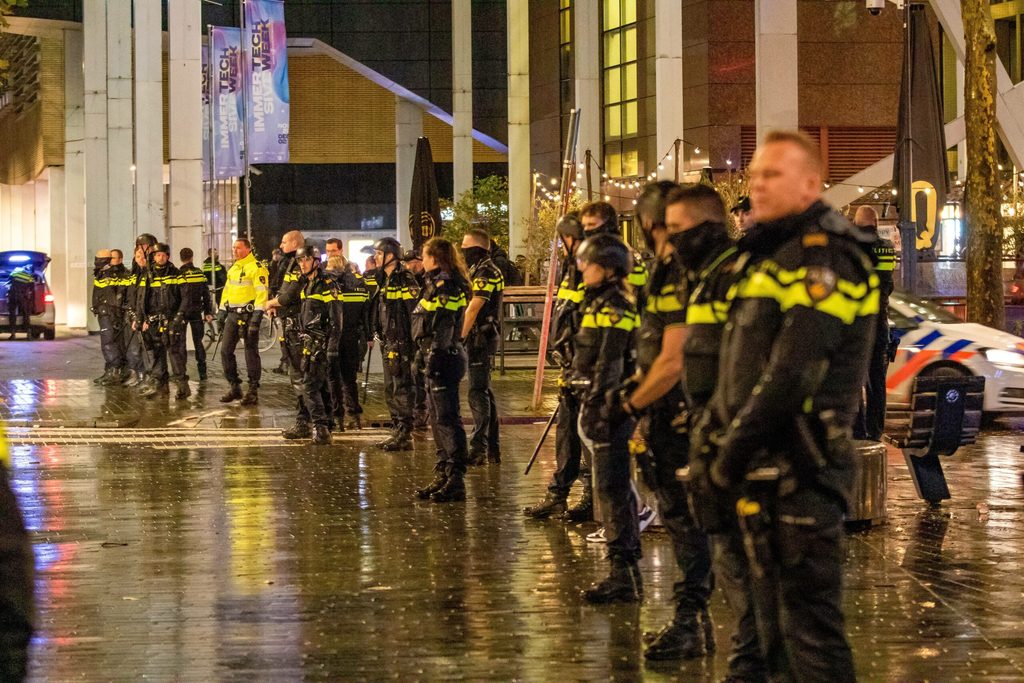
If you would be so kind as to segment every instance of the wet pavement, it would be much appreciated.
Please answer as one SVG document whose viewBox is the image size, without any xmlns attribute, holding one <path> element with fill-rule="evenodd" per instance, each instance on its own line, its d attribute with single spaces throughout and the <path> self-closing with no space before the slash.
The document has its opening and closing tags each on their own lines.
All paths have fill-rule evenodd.
<svg viewBox="0 0 1024 683">
<path fill-rule="evenodd" d="M 675 573 L 667 538 L 659 532 L 643 534 L 646 599 L 641 607 L 592 608 L 583 604 L 578 592 L 606 569 L 602 548 L 584 541 L 592 527 L 523 521 L 519 510 L 540 497 L 553 465 L 550 441 L 529 478 L 521 472 L 544 425 L 528 410 L 531 374 L 514 372 L 498 382 L 504 417 L 503 463 L 470 470 L 467 503 L 439 506 L 414 500 L 412 491 L 431 475 L 433 443 L 421 436 L 414 453 L 387 454 L 373 448 L 381 429 L 337 435 L 334 448 L 316 449 L 284 442 L 276 430 L 291 420 L 292 397 L 283 377 L 269 375 L 256 410 L 218 404 L 225 384 L 217 379 L 185 405 L 137 400 L 130 391 L 97 389 L 88 379 L 101 373 L 96 338 L 77 337 L 49 343 L 0 342 L 0 416 L 13 424 L 13 481 L 36 545 L 40 629 L 32 649 L 32 680 L 441 680 L 717 680 L 723 676 L 731 614 L 717 593 L 712 606 L 720 649 L 712 658 L 679 664 L 646 665 L 641 654 L 641 633 L 658 628 L 671 615 L 667 603 Z M 933 510 L 917 499 L 900 452 L 889 451 L 889 523 L 848 537 L 846 614 L 859 677 L 866 681 L 1007 681 L 1024 679 L 1024 492 L 1021 487 L 1021 422 L 1005 422 L 982 434 L 979 443 L 944 461 L 954 499 Z M 369 414 L 382 418 L 380 400 L 372 390 Z"/>
</svg>

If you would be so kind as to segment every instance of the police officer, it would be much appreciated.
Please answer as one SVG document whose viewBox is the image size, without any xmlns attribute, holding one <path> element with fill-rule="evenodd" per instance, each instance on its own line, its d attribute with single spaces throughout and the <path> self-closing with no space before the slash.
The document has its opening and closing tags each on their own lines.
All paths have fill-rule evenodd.
<svg viewBox="0 0 1024 683">
<path fill-rule="evenodd" d="M 854 222 L 856 226 L 869 233 L 874 239 L 866 250 L 874 265 L 879 281 L 879 309 L 875 330 L 875 336 L 870 358 L 865 394 L 866 401 L 862 401 L 859 416 L 854 428 L 854 438 L 880 441 L 884 430 L 886 407 L 886 378 L 890 355 L 890 330 L 888 322 L 888 308 L 889 298 L 894 288 L 894 273 L 896 254 L 893 242 L 878 235 L 877 214 L 870 206 L 862 206 L 857 209 Z"/>
<path fill-rule="evenodd" d="M 634 334 L 638 321 L 635 302 L 625 282 L 634 262 L 626 245 L 618 238 L 605 234 L 589 238 L 578 248 L 577 260 L 585 290 L 579 329 L 576 335 L 570 382 L 578 391 L 580 406 L 578 425 L 581 438 L 592 454 L 596 490 L 604 515 L 605 536 L 611 569 L 607 577 L 584 591 L 583 596 L 589 603 L 634 602 L 641 600 L 642 585 L 638 564 L 641 555 L 637 499 L 632 486 L 629 439 L 636 423 L 630 416 L 614 421 L 610 419 L 610 396 L 633 371 L 635 351 Z"/>
<path fill-rule="evenodd" d="M 123 330 L 122 301 L 124 285 L 127 271 L 121 261 L 122 257 L 120 250 L 98 250 L 94 260 L 94 273 L 91 311 L 97 316 L 100 328 L 101 349 L 105 365 L 104 374 L 93 381 L 97 384 L 108 385 L 122 382 L 125 365 L 125 359 L 122 338 Z"/>
<path fill-rule="evenodd" d="M 740 234 L 746 233 L 754 224 L 754 220 L 752 215 L 750 199 L 748 195 L 741 195 L 738 199 L 736 204 L 731 207 L 730 212 L 733 221 L 734 231 Z"/>
<path fill-rule="evenodd" d="M 23 328 L 27 339 L 31 339 L 32 335 L 30 319 L 34 308 L 35 286 L 37 280 L 30 263 L 14 268 L 9 276 L 7 297 L 10 334 L 8 340 L 14 340 L 17 329 L 17 319 L 20 313 L 22 318 Z"/>
<path fill-rule="evenodd" d="M 140 281 L 137 305 L 136 324 L 152 357 L 149 380 L 140 392 L 140 396 L 148 398 L 168 390 L 168 379 L 173 380 L 176 386 L 175 398 L 180 401 L 191 395 L 186 372 L 186 356 L 184 334 L 173 332 L 177 326 L 180 331 L 183 326 L 179 312 L 181 301 L 179 271 L 170 261 L 169 246 L 158 242 L 153 253 L 153 260 L 149 268 L 149 276 Z M 170 367 L 170 376 L 168 372 L 168 360 Z"/>
<path fill-rule="evenodd" d="M 0 547 L 4 548 L 0 556 L 0 576 L 4 577 L 0 584 L 0 681 L 23 681 L 27 675 L 29 659 L 29 644 L 33 634 L 34 602 L 34 567 L 32 546 L 10 482 L 11 459 L 4 432 L 4 426 L 0 423 Z"/>
<path fill-rule="evenodd" d="M 425 368 L 415 364 L 413 371 L 414 394 L 413 411 L 413 430 L 425 430 L 431 422 L 428 412 Z M 424 266 L 420 252 L 414 249 L 406 252 L 402 260 L 404 266 L 415 276 L 421 291 L 425 286 L 426 282 Z"/>
<path fill-rule="evenodd" d="M 774 130 L 756 152 L 750 167 L 750 196 L 756 224 L 743 240 L 748 256 L 730 308 L 722 340 L 719 381 L 710 404 L 714 423 L 699 430 L 710 435 L 704 445 L 715 452 L 709 471 L 711 483 L 723 492 L 741 492 L 736 508 L 753 580 L 756 616 L 770 679 L 855 681 L 851 652 L 845 636 L 841 605 L 843 513 L 847 508 L 854 468 L 850 432 L 866 372 L 878 309 L 877 277 L 861 246 L 870 239 L 821 201 L 822 173 L 818 147 L 804 133 Z"/>
<path fill-rule="evenodd" d="M 224 404 L 241 398 L 241 405 L 254 405 L 258 403 L 258 392 L 262 368 L 259 350 L 259 331 L 268 297 L 267 288 L 268 274 L 266 268 L 255 258 L 249 239 L 239 238 L 234 242 L 233 249 L 235 260 L 228 273 L 220 304 L 222 309 L 223 329 L 221 360 L 225 375 L 230 385 L 229 391 L 219 400 Z M 244 342 L 248 388 L 246 394 L 242 395 L 240 378 L 235 357 L 235 350 L 240 339 Z"/>
<path fill-rule="evenodd" d="M 366 344 L 369 337 L 369 294 L 363 278 L 341 254 L 340 250 L 328 260 L 328 273 L 333 279 L 343 305 L 343 327 L 337 355 L 332 364 L 331 377 L 334 416 L 339 426 L 345 429 L 362 429 L 361 416 L 363 411 L 359 401 L 358 388 L 358 374 L 366 349 Z M 338 265 L 331 270 L 332 263 Z"/>
<path fill-rule="evenodd" d="M 216 248 L 209 249 L 207 258 L 203 261 L 202 268 L 203 273 L 208 283 L 212 290 L 213 301 L 216 303 L 221 300 L 222 293 L 227 280 L 227 271 L 223 264 L 219 259 L 219 255 Z"/>
<path fill-rule="evenodd" d="M 190 332 L 193 343 L 198 372 L 199 381 L 207 380 L 206 350 L 203 344 L 205 323 L 213 320 L 215 312 L 210 290 L 202 270 L 193 264 L 194 253 L 191 248 L 180 249 L 179 283 L 181 296 L 181 305 L 179 311 L 181 322 L 175 326 L 181 329 L 175 332 L 185 338 L 186 329 Z"/>
<path fill-rule="evenodd" d="M 718 194 L 709 186 L 697 185 L 681 188 L 670 182 L 664 181 L 646 186 L 638 201 L 636 216 L 648 242 L 653 243 L 656 260 L 646 296 L 646 306 L 638 336 L 637 359 L 642 376 L 635 388 L 629 386 L 613 412 L 612 424 L 618 415 L 642 416 L 641 429 L 648 451 L 640 460 L 645 478 L 657 497 L 660 517 L 671 539 L 682 578 L 674 587 L 675 613 L 672 621 L 657 634 L 644 654 L 650 660 L 692 658 L 714 650 L 713 631 L 706 608 L 711 589 L 711 557 L 707 536 L 694 522 L 689 509 L 685 487 L 676 477 L 677 470 L 689 464 L 685 425 L 675 426 L 681 408 L 685 409 L 685 397 L 681 380 L 684 364 L 683 346 L 686 339 L 686 309 L 690 294 L 705 267 L 730 248 L 724 206 Z M 674 234 L 668 233 L 670 211 Z"/>
<path fill-rule="evenodd" d="M 470 439 L 470 465 L 481 465 L 485 462 L 500 463 L 499 427 L 495 397 L 490 385 L 491 366 L 498 344 L 500 317 L 504 277 L 489 253 L 490 237 L 484 229 L 471 229 L 463 238 L 461 249 L 468 267 L 472 291 L 472 298 L 467 309 L 461 334 L 466 341 L 469 366 L 468 402 L 474 419 L 474 425 Z"/>
<path fill-rule="evenodd" d="M 578 395 L 569 382 L 575 351 L 575 336 L 580 327 L 581 310 L 584 294 L 581 272 L 576 263 L 576 252 L 584 238 L 584 227 L 576 214 L 566 214 L 557 223 L 556 232 L 560 241 L 562 254 L 561 279 L 553 305 L 551 325 L 551 354 L 561 370 L 559 381 L 559 402 L 556 426 L 556 468 L 553 474 L 544 500 L 535 505 L 524 509 L 524 515 L 537 519 L 565 515 L 567 511 L 567 498 L 573 483 L 580 477 L 583 485 L 583 493 L 577 506 L 569 510 L 567 518 L 574 521 L 587 521 L 593 519 L 592 482 L 589 461 L 585 459 L 578 431 L 579 405 Z"/>
<path fill-rule="evenodd" d="M 312 442 L 317 445 L 329 445 L 332 441 L 330 430 L 330 404 L 324 400 L 329 384 L 331 357 L 338 353 L 338 345 L 343 323 L 342 304 L 333 280 L 322 271 L 319 250 L 313 246 L 304 246 L 294 251 L 294 258 L 300 269 L 300 303 L 296 331 L 301 344 L 298 354 L 298 372 L 293 371 L 291 375 L 293 387 L 298 395 L 298 411 L 295 425 L 282 434 L 287 439 L 309 438 L 312 429 Z"/>
<path fill-rule="evenodd" d="M 580 216 L 586 238 L 599 234 L 609 234 L 623 240 L 622 232 L 619 227 L 616 210 L 609 202 L 595 201 L 584 205 L 580 212 Z M 631 270 L 627 278 L 627 282 L 634 290 L 640 310 L 643 310 L 644 303 L 643 298 L 644 289 L 649 279 L 649 271 L 641 255 L 630 247 L 631 258 L 633 262 Z M 648 249 L 653 251 L 653 245 L 648 243 Z"/>
<path fill-rule="evenodd" d="M 418 497 L 439 502 L 462 501 L 466 496 L 464 478 L 468 457 L 467 440 L 460 413 L 459 385 L 467 370 L 467 354 L 461 342 L 461 338 L 467 301 L 471 291 L 465 266 L 453 244 L 445 239 L 436 237 L 427 241 L 422 248 L 426 286 L 413 314 L 413 336 L 418 348 L 416 364 L 424 369 L 426 375 L 433 435 L 438 455 L 433 482 L 417 491 Z"/>
<path fill-rule="evenodd" d="M 133 262 L 130 270 L 123 281 L 122 304 L 122 328 L 126 332 L 122 335 L 126 364 L 130 371 L 121 383 L 127 386 L 137 386 L 146 380 L 149 370 L 149 365 L 146 360 L 147 352 L 142 339 L 141 323 L 137 324 L 137 310 L 140 284 L 147 275 L 148 270 L 146 254 L 143 245 L 137 244 L 133 254 Z"/>
<path fill-rule="evenodd" d="M 300 364 L 302 360 L 302 343 L 298 335 L 298 316 L 301 303 L 301 272 L 296 257 L 297 250 L 305 246 L 305 238 L 299 230 L 288 231 L 282 238 L 279 249 L 282 254 L 273 274 L 270 274 L 268 289 L 270 298 L 266 306 L 270 315 L 278 317 L 281 323 L 279 342 L 282 355 L 280 365 L 274 371 L 288 374 L 292 382 L 296 382 L 301 374 Z"/>
<path fill-rule="evenodd" d="M 390 436 L 377 445 L 387 451 L 410 450 L 412 445 L 414 385 L 412 364 L 416 348 L 412 338 L 411 315 L 420 296 L 420 286 L 414 275 L 401 262 L 403 251 L 397 240 L 387 237 L 379 240 L 374 244 L 378 291 L 376 295 L 375 319 L 376 333 L 382 344 L 385 397 L 391 415 L 392 431 Z"/>
</svg>

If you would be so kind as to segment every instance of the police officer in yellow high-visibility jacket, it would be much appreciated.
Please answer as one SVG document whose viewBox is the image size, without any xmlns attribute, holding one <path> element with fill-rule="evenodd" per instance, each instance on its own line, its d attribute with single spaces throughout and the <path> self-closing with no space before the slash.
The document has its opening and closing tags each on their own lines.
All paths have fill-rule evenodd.
<svg viewBox="0 0 1024 683">
<path fill-rule="evenodd" d="M 220 302 L 224 321 L 221 351 L 221 359 L 226 379 L 230 384 L 229 390 L 220 400 L 225 403 L 241 398 L 241 405 L 255 405 L 258 401 L 258 389 L 261 377 L 261 361 L 259 351 L 259 330 L 268 298 L 268 270 L 255 257 L 249 240 L 241 238 L 234 242 L 233 251 L 235 262 L 228 271 L 227 280 Z M 243 398 L 235 355 L 235 350 L 240 338 L 244 341 L 246 367 L 249 385 Z"/>
<path fill-rule="evenodd" d="M 31 544 L 10 483 L 10 456 L 5 439 L 3 423 L 0 423 L 0 547 L 4 548 L 0 556 L 0 681 L 23 681 L 27 675 L 28 649 L 33 630 L 32 620 L 34 609 L 34 570 Z"/>
</svg>

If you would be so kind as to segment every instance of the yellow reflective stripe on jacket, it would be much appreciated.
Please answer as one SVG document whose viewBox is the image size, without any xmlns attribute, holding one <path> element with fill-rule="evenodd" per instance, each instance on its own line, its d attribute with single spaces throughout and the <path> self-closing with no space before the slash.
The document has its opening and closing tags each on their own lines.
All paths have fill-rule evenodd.
<svg viewBox="0 0 1024 683">
<path fill-rule="evenodd" d="M 207 283 L 207 279 L 200 273 L 192 272 L 179 278 L 180 284 L 203 284 Z"/>
<path fill-rule="evenodd" d="M 568 279 L 563 279 L 556 294 L 557 299 L 564 300 L 578 304 L 583 302 L 585 286 L 581 280 L 576 289 L 572 289 Z"/>
<path fill-rule="evenodd" d="M 877 314 L 879 305 L 877 275 L 871 274 L 869 282 L 857 284 L 838 278 L 834 290 L 819 301 L 812 300 L 806 281 L 806 267 L 793 271 L 785 270 L 768 261 L 763 268 L 754 271 L 737 287 L 737 296 L 748 299 L 756 298 L 771 299 L 777 302 L 782 313 L 799 306 L 819 311 L 837 318 L 846 324 L 851 324 L 857 317 Z"/>
<path fill-rule="evenodd" d="M 646 304 L 646 311 L 652 313 L 660 313 L 677 312 L 683 309 L 683 305 L 676 293 L 676 287 L 673 283 L 663 287 L 659 293 L 650 295 Z"/>
<path fill-rule="evenodd" d="M 637 316 L 633 313 L 628 311 L 620 313 L 614 309 L 606 307 L 595 313 L 591 312 L 584 313 L 581 322 L 581 328 L 612 328 L 625 330 L 626 332 L 633 331 L 637 326 Z"/>
<path fill-rule="evenodd" d="M 0 464 L 9 469 L 11 466 L 11 460 L 10 453 L 6 437 L 6 427 L 0 422 Z"/>
<path fill-rule="evenodd" d="M 418 303 L 425 311 L 430 312 L 441 310 L 459 311 L 467 305 L 465 293 L 462 293 L 455 297 L 441 297 L 431 300 L 423 299 Z"/>
<path fill-rule="evenodd" d="M 408 287 L 404 287 L 400 289 L 387 287 L 383 291 L 386 300 L 412 300 L 416 298 Z"/>
<path fill-rule="evenodd" d="M 687 309 L 686 324 L 719 324 L 724 323 L 727 319 L 729 308 L 729 303 L 721 301 L 714 301 L 714 302 L 698 304 L 691 303 Z"/>
<path fill-rule="evenodd" d="M 337 296 L 329 292 L 320 294 L 315 293 L 307 295 L 304 291 L 300 293 L 300 299 L 310 299 L 328 303 L 330 302 L 339 300 Z"/>
<path fill-rule="evenodd" d="M 888 272 L 894 270 L 896 261 L 896 255 L 894 247 L 884 246 L 874 248 L 874 254 L 877 260 L 876 271 Z"/>
<path fill-rule="evenodd" d="M 93 282 L 93 286 L 97 288 L 105 288 L 109 286 L 117 286 L 120 281 L 116 279 L 109 278 L 103 279 L 94 278 Z"/>
<path fill-rule="evenodd" d="M 635 287 L 640 288 L 646 286 L 649 278 L 649 274 L 646 266 L 642 263 L 637 263 L 629 274 L 626 279 L 629 284 Z"/>
<path fill-rule="evenodd" d="M 503 291 L 504 287 L 503 279 L 499 277 L 500 278 L 489 278 L 491 279 L 479 278 L 473 280 L 473 292 L 488 292 Z"/>
<path fill-rule="evenodd" d="M 284 274 L 283 281 L 286 282 L 296 282 L 299 278 L 297 273 L 291 271 Z"/>
<path fill-rule="evenodd" d="M 252 253 L 235 262 L 228 271 L 227 278 L 220 304 L 236 307 L 253 304 L 255 309 L 264 310 L 267 300 L 267 270 L 255 258 Z"/>
<path fill-rule="evenodd" d="M 369 300 L 369 294 L 366 292 L 343 292 L 340 296 L 340 300 L 344 302 L 364 302 Z"/>
</svg>

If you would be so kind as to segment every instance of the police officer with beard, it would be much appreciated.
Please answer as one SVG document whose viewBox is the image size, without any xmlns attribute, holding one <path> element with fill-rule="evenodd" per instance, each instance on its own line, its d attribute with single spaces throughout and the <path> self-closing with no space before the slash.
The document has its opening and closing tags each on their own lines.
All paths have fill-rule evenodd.
<svg viewBox="0 0 1024 683">
<path fill-rule="evenodd" d="M 95 256 L 92 301 L 92 312 L 97 315 L 100 328 L 101 348 L 105 363 L 104 375 L 94 379 L 94 384 L 109 385 L 122 382 L 125 363 L 124 350 L 122 337 L 123 329 L 122 301 L 125 283 L 128 272 L 121 262 L 123 257 L 120 250 L 99 250 Z"/>
<path fill-rule="evenodd" d="M 686 319 L 687 303 L 705 267 L 730 249 L 723 204 L 716 191 L 702 184 L 683 188 L 664 180 L 646 187 L 638 201 L 636 214 L 648 246 L 656 256 L 638 338 L 638 362 L 641 372 L 639 382 L 627 386 L 613 412 L 613 425 L 618 416 L 641 416 L 641 430 L 648 450 L 640 460 L 645 479 L 657 497 L 660 517 L 673 543 L 677 564 L 684 577 L 674 587 L 675 613 L 673 619 L 652 640 L 644 655 L 651 660 L 693 658 L 714 650 L 713 629 L 706 609 L 712 586 L 710 550 L 707 535 L 697 527 L 690 512 L 684 485 L 677 479 L 676 471 L 688 464 L 686 425 L 677 419 L 685 404 L 684 388 L 680 380 L 685 363 L 683 349 L 687 336 Z M 673 235 L 669 231 L 669 211 L 673 225 Z"/>
<path fill-rule="evenodd" d="M 750 168 L 750 196 L 756 224 L 740 243 L 747 256 L 730 308 L 722 340 L 719 381 L 699 431 L 701 444 L 712 452 L 707 475 L 723 495 L 740 494 L 735 508 L 753 581 L 756 617 L 770 679 L 850 682 L 856 680 L 842 613 L 843 516 L 848 504 L 855 469 L 850 433 L 866 372 L 878 309 L 878 279 L 861 247 L 872 239 L 823 203 L 821 159 L 816 144 L 801 132 L 773 131 L 755 153 Z"/>
<path fill-rule="evenodd" d="M 466 436 L 460 413 L 459 386 L 467 367 L 467 354 L 460 340 L 470 287 L 464 264 L 453 244 L 446 239 L 434 237 L 423 245 L 423 259 L 426 285 L 413 315 L 413 336 L 418 348 L 416 365 L 423 368 L 426 375 L 433 435 L 437 451 L 434 480 L 416 493 L 418 497 L 440 503 L 466 500 L 464 478 L 468 457 Z"/>
<path fill-rule="evenodd" d="M 470 465 L 500 462 L 499 427 L 495 397 L 490 384 L 491 366 L 498 346 L 500 309 L 504 287 L 504 277 L 492 259 L 488 247 L 491 239 L 485 230 L 473 228 L 463 237 L 462 251 L 468 267 L 473 296 L 467 309 L 461 335 L 466 341 L 469 363 L 469 377 L 468 400 L 474 421 L 470 442 Z"/>
<path fill-rule="evenodd" d="M 636 424 L 631 417 L 611 419 L 611 399 L 615 390 L 633 371 L 635 352 L 634 335 L 638 322 L 635 300 L 628 291 L 625 280 L 632 268 L 632 259 L 626 244 L 612 235 L 595 235 L 578 247 L 577 260 L 585 290 L 569 383 L 579 392 L 580 408 L 578 426 L 581 438 L 592 455 L 596 492 L 602 508 L 610 571 L 607 577 L 583 592 L 584 599 L 592 604 L 639 601 L 643 594 L 638 562 L 641 556 L 637 499 L 632 486 L 629 438 Z"/>
<path fill-rule="evenodd" d="M 299 295 L 301 301 L 296 319 L 298 338 L 302 345 L 298 352 L 298 373 L 292 372 L 292 383 L 298 395 L 298 409 L 295 426 L 283 433 L 284 439 L 307 439 L 311 434 L 314 445 L 330 445 L 332 441 L 330 430 L 331 410 L 328 391 L 329 387 L 331 358 L 338 353 L 343 320 L 342 303 L 333 280 L 322 271 L 319 251 L 316 247 L 306 246 L 295 251 L 294 258 L 301 270 Z"/>
<path fill-rule="evenodd" d="M 398 241 L 389 237 L 377 241 L 374 246 L 377 269 L 376 279 L 378 287 L 375 313 L 376 335 L 381 340 L 384 372 L 385 397 L 391 414 L 392 434 L 377 445 L 386 451 L 404 451 L 412 448 L 414 384 L 412 363 L 416 354 L 412 335 L 411 316 L 420 296 L 420 286 L 415 276 L 401 262 L 403 251 Z"/>
<path fill-rule="evenodd" d="M 579 398 L 570 383 L 571 373 L 575 351 L 575 337 L 580 328 L 581 310 L 585 289 L 576 260 L 576 251 L 584 240 L 584 228 L 576 214 L 567 214 L 561 218 L 556 226 L 556 232 L 560 241 L 563 260 L 561 266 L 562 276 L 553 306 L 551 325 L 551 354 L 561 369 L 559 380 L 559 402 L 556 426 L 556 469 L 553 474 L 544 500 L 533 506 L 524 509 L 524 515 L 538 520 L 565 515 L 571 520 L 586 521 L 593 518 L 592 483 L 589 461 L 583 458 L 584 453 L 578 430 Z M 583 493 L 578 505 L 567 512 L 567 498 L 573 484 L 579 477 L 583 482 Z"/>
</svg>

